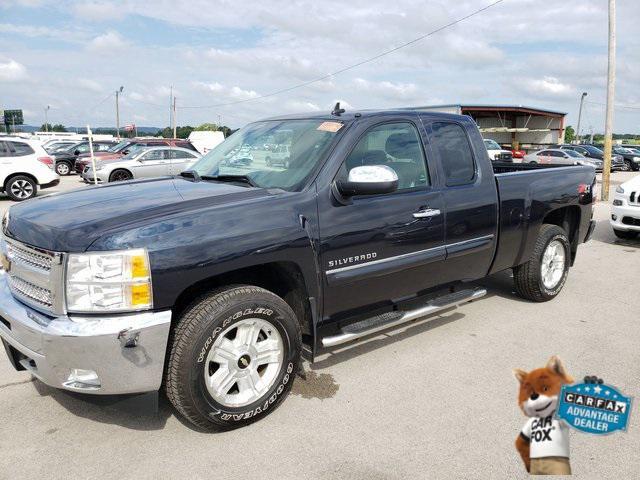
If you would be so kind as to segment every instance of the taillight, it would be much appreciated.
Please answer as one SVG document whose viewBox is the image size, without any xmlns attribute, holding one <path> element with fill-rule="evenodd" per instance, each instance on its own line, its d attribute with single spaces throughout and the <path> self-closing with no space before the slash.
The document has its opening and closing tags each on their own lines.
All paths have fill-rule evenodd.
<svg viewBox="0 0 640 480">
<path fill-rule="evenodd" d="M 53 165 L 54 163 L 52 158 L 48 156 L 43 156 L 45 157 L 38 157 L 37 160 L 46 165 L 50 168 L 53 169 Z"/>
</svg>

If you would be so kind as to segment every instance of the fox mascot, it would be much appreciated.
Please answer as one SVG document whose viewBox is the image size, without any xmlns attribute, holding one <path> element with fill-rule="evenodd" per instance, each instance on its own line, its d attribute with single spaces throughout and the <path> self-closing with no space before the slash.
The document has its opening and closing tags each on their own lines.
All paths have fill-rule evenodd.
<svg viewBox="0 0 640 480">
<path fill-rule="evenodd" d="M 533 475 L 571 475 L 569 440 L 568 426 L 554 417 L 562 385 L 573 383 L 573 378 L 568 375 L 563 364 L 557 356 L 552 356 L 544 368 L 535 369 L 529 372 L 519 369 L 514 369 L 514 374 L 520 384 L 518 402 L 524 414 L 529 418 L 515 442 L 516 448 L 520 454 L 528 472 Z"/>
</svg>

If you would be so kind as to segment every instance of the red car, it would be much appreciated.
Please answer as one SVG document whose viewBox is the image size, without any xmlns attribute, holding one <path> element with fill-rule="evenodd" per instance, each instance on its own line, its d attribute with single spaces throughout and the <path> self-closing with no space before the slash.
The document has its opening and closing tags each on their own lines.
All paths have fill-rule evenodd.
<svg viewBox="0 0 640 480">
<path fill-rule="evenodd" d="M 527 153 L 523 150 L 511 149 L 513 158 L 517 158 L 522 159 L 526 154 Z"/>
<path fill-rule="evenodd" d="M 173 139 L 155 138 L 153 139 L 132 139 L 124 140 L 116 145 L 112 148 L 106 151 L 100 152 L 94 152 L 94 156 L 102 162 L 108 162 L 117 160 L 131 152 L 141 148 L 156 146 L 166 146 L 164 145 L 186 148 L 194 151 L 198 151 L 188 140 L 182 139 Z M 75 170 L 78 174 L 82 173 L 87 165 L 91 163 L 90 154 L 83 154 L 78 157 L 75 162 Z"/>
</svg>

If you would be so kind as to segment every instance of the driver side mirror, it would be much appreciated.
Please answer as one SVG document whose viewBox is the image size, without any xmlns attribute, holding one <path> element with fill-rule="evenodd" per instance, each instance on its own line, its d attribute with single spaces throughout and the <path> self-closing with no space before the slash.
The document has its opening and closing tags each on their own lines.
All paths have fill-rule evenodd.
<svg viewBox="0 0 640 480">
<path fill-rule="evenodd" d="M 370 195 L 391 193 L 397 190 L 399 181 L 396 173 L 391 167 L 383 165 L 371 165 L 367 166 L 359 166 L 352 168 L 349 172 L 347 180 L 338 180 L 336 183 L 337 191 L 344 197 L 350 197 L 358 195 Z"/>
</svg>

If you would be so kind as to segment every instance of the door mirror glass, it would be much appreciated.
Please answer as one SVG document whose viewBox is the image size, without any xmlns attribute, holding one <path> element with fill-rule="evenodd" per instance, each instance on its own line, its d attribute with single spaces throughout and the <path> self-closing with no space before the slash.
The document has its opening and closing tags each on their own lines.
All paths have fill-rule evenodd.
<svg viewBox="0 0 640 480">
<path fill-rule="evenodd" d="M 338 180 L 337 185 L 340 194 L 346 197 L 361 195 L 388 194 L 396 191 L 398 187 L 398 176 L 394 170 L 390 167 L 385 165 L 371 165 L 367 166 L 359 166 L 352 168 L 349 172 L 347 180 Z"/>
</svg>

